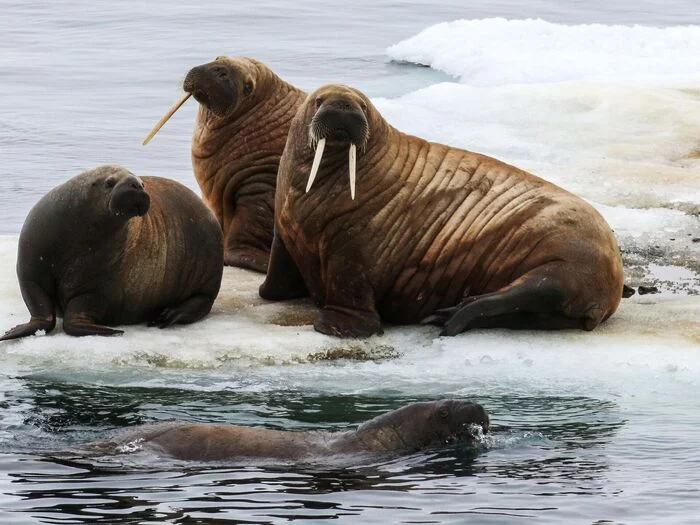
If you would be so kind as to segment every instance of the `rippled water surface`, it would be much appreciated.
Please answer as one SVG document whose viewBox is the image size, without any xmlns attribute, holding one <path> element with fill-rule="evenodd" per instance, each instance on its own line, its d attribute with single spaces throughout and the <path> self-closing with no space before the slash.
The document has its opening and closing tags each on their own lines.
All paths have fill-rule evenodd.
<svg viewBox="0 0 700 525">
<path fill-rule="evenodd" d="M 334 428 L 361 421 L 404 403 L 433 397 L 379 389 L 364 394 L 322 393 L 311 388 L 244 392 L 229 390 L 185 390 L 163 386 L 125 387 L 61 382 L 39 375 L 12 379 L 16 389 L 5 394 L 4 412 L 19 417 L 12 427 L 16 441 L 5 439 L 0 464 L 2 470 L 3 506 L 8 524 L 41 520 L 47 523 L 229 523 L 233 521 L 264 523 L 304 518 L 341 518 L 373 522 L 463 523 L 469 515 L 479 515 L 478 523 L 509 523 L 516 520 L 560 523 L 564 520 L 586 522 L 614 518 L 651 523 L 688 521 L 697 500 L 692 485 L 699 477 L 675 481 L 668 463 L 685 458 L 688 471 L 697 471 L 698 418 L 676 413 L 667 414 L 678 435 L 670 435 L 648 421 L 667 407 L 664 393 L 656 401 L 603 395 L 489 394 L 494 388 L 478 383 L 458 391 L 481 402 L 491 410 L 495 428 L 478 450 L 460 446 L 395 458 L 339 458 L 297 465 L 256 462 L 211 465 L 126 459 L 94 462 L 67 454 L 68 447 L 107 435 L 109 430 L 155 420 L 175 419 L 262 425 L 286 429 Z M 303 371 L 296 371 L 282 381 L 287 384 L 304 383 Z M 672 513 L 651 503 L 671 499 L 675 503 Z M 650 473 L 642 479 L 629 480 L 632 471 Z M 676 514 L 679 521 L 663 521 Z M 175 374 L 188 381 L 188 373 Z M 640 518 L 638 507 L 646 509 Z"/>
<path fill-rule="evenodd" d="M 429 327 L 387 328 L 385 335 L 362 342 L 340 342 L 312 332 L 310 305 L 263 305 L 255 294 L 261 276 L 227 268 L 222 293 L 206 321 L 162 332 L 129 326 L 124 337 L 72 339 L 61 333 L 0 344 L 0 524 L 140 523 L 272 523 L 328 519 L 349 523 L 670 523 L 697 523 L 700 515 L 700 295 L 700 79 L 695 65 L 700 55 L 700 14 L 695 1 L 494 1 L 232 2 L 228 1 L 0 2 L 0 321 L 0 332 L 26 317 L 14 270 L 18 232 L 29 208 L 51 187 L 84 169 L 106 162 L 123 164 L 137 173 L 174 177 L 195 189 L 188 151 L 196 104 L 187 103 L 145 149 L 141 138 L 178 95 L 186 70 L 222 54 L 256 56 L 295 85 L 309 90 L 326 82 L 348 82 L 366 91 L 389 121 L 406 131 L 497 156 L 546 177 L 590 200 L 614 227 L 622 246 L 628 284 L 656 284 L 661 293 L 628 299 L 612 319 L 592 333 L 475 332 L 445 340 Z M 493 429 L 477 447 L 455 445 L 396 457 L 341 457 L 298 463 L 252 460 L 205 464 L 135 454 L 93 459 L 80 452 L 81 446 L 138 424 L 172 420 L 242 424 L 288 430 L 345 429 L 403 404 L 447 396 L 474 399 L 490 411 Z M 291 311 L 300 323 L 285 322 Z"/>
</svg>

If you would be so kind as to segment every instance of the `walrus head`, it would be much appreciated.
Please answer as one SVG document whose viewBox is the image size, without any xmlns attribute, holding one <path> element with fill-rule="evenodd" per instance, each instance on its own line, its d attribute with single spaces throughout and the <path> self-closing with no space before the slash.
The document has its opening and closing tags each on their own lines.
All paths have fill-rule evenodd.
<svg viewBox="0 0 700 525">
<path fill-rule="evenodd" d="M 202 107 L 217 119 L 225 119 L 243 113 L 245 107 L 250 106 L 245 103 L 256 99 L 256 89 L 260 75 L 264 75 L 267 70 L 261 63 L 251 58 L 219 56 L 214 61 L 193 67 L 187 74 L 183 83 L 183 94 L 158 122 L 142 142 L 145 146 L 167 121 L 184 103 L 191 95 L 200 103 Z"/>
<path fill-rule="evenodd" d="M 357 431 L 362 441 L 373 445 L 378 449 L 406 449 L 417 450 L 435 445 L 460 441 L 474 442 L 477 438 L 475 425 L 478 425 L 483 433 L 488 432 L 490 421 L 487 413 L 481 405 L 469 401 L 454 399 L 444 399 L 438 401 L 414 403 L 376 418 L 360 426 Z"/>
<path fill-rule="evenodd" d="M 329 85 L 323 87 L 311 94 L 307 100 L 307 104 L 312 104 L 312 116 L 309 125 L 309 140 L 311 148 L 316 150 L 311 171 L 307 182 L 306 193 L 310 190 L 317 174 L 326 144 L 330 148 L 348 148 L 348 168 L 351 198 L 355 199 L 356 173 L 356 163 L 357 147 L 363 152 L 370 137 L 370 127 L 367 114 L 369 103 L 365 96 L 358 91 L 348 87 L 339 85 Z"/>
<path fill-rule="evenodd" d="M 150 198 L 141 179 L 137 177 L 127 170 L 119 166 L 105 165 L 92 170 L 92 191 L 95 192 L 105 200 L 106 207 L 112 216 L 128 219 L 132 217 L 145 215 L 150 207 Z"/>
<path fill-rule="evenodd" d="M 256 67 L 251 59 L 240 57 L 231 58 L 224 56 L 218 56 L 215 61 L 193 67 L 187 74 L 183 84 L 184 91 L 190 94 L 204 107 L 219 118 L 224 118 L 234 113 L 239 106 L 254 93 L 256 86 Z"/>
</svg>

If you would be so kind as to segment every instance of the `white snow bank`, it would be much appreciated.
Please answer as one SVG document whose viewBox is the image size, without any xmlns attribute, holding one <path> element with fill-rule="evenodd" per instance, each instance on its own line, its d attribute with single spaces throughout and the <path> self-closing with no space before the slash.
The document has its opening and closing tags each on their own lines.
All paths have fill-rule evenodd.
<svg viewBox="0 0 700 525">
<path fill-rule="evenodd" d="M 700 26 L 657 27 L 590 24 L 584 25 L 566 25 L 547 22 L 539 19 L 511 20 L 492 18 L 473 20 L 460 20 L 432 25 L 418 34 L 390 47 L 387 52 L 392 59 L 426 65 L 454 76 L 468 84 L 489 86 L 522 83 L 541 83 L 574 80 L 601 80 L 668 81 L 674 78 L 685 78 L 690 74 L 697 74 L 697 58 L 700 54 Z"/>
</svg>

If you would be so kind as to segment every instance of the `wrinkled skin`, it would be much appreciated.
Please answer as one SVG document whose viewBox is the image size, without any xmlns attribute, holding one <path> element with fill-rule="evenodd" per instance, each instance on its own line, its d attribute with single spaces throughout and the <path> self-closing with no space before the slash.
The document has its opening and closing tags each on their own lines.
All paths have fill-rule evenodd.
<svg viewBox="0 0 700 525">
<path fill-rule="evenodd" d="M 154 425 L 132 431 L 114 441 L 99 443 L 92 446 L 93 450 L 110 453 L 123 449 L 141 448 L 162 455 L 185 460 L 219 460 L 241 458 L 273 458 L 293 460 L 331 455 L 369 452 L 408 453 L 429 447 L 461 440 L 474 442 L 473 425 L 480 425 L 484 434 L 489 429 L 489 417 L 481 405 L 467 401 L 446 399 L 438 401 L 414 403 L 374 418 L 353 430 L 342 432 L 310 431 L 281 431 L 257 427 L 209 424 L 169 423 Z"/>
<path fill-rule="evenodd" d="M 30 211 L 20 234 L 17 264 L 17 273 L 23 298 L 31 315 L 30 321 L 6 332 L 0 340 L 14 339 L 31 335 L 40 330 L 52 332 L 58 315 L 63 317 L 63 330 L 70 335 L 117 335 L 123 332 L 109 326 L 147 322 L 163 328 L 175 323 L 193 323 L 208 314 L 221 286 L 223 253 L 221 231 L 212 213 L 192 191 L 172 180 L 156 177 L 137 177 L 119 166 L 102 166 L 76 176 L 47 193 Z"/>
<path fill-rule="evenodd" d="M 273 211 L 277 169 L 292 118 L 305 98 L 305 93 L 282 80 L 263 64 L 251 58 L 221 56 L 212 62 L 194 67 L 187 74 L 182 87 L 200 103 L 192 141 L 192 161 L 195 176 L 204 197 L 215 214 L 224 234 L 224 261 L 226 265 L 238 266 L 262 272 L 266 271 L 274 224 Z"/>
<path fill-rule="evenodd" d="M 599 213 L 582 199 L 538 177 L 487 156 L 431 142 L 402 133 L 389 125 L 363 93 L 345 86 L 327 85 L 309 96 L 294 118 L 280 165 L 275 207 L 276 232 L 267 276 L 259 292 L 264 299 L 283 300 L 310 294 L 321 310 L 313 326 L 322 333 L 343 337 L 365 337 L 380 332 L 382 320 L 398 324 L 427 322 L 443 326 L 442 335 L 453 335 L 472 328 L 496 327 L 546 329 L 582 328 L 589 331 L 616 311 L 623 289 L 622 262 L 613 232 Z M 350 143 L 357 146 L 356 199 L 350 198 L 348 158 Z M 310 191 L 305 192 L 317 144 L 326 139 L 320 167 Z"/>
</svg>

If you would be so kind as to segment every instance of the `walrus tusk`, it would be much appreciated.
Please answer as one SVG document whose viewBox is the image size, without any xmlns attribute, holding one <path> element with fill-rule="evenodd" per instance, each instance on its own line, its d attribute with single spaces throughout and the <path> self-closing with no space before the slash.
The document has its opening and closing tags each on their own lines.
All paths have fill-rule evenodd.
<svg viewBox="0 0 700 525">
<path fill-rule="evenodd" d="M 326 139 L 322 137 L 318 142 L 310 174 L 307 182 L 306 189 L 307 194 L 314 181 L 318 171 L 323 153 L 325 147 Z"/>
<path fill-rule="evenodd" d="M 165 113 L 148 134 L 143 141 L 142 145 L 146 145 L 170 118 L 185 102 L 191 95 L 191 93 L 184 93 L 178 101 Z"/>
<path fill-rule="evenodd" d="M 349 177 L 351 196 L 352 200 L 356 199 L 355 198 L 356 176 L 356 145 L 353 143 L 351 143 L 349 151 Z"/>
</svg>

